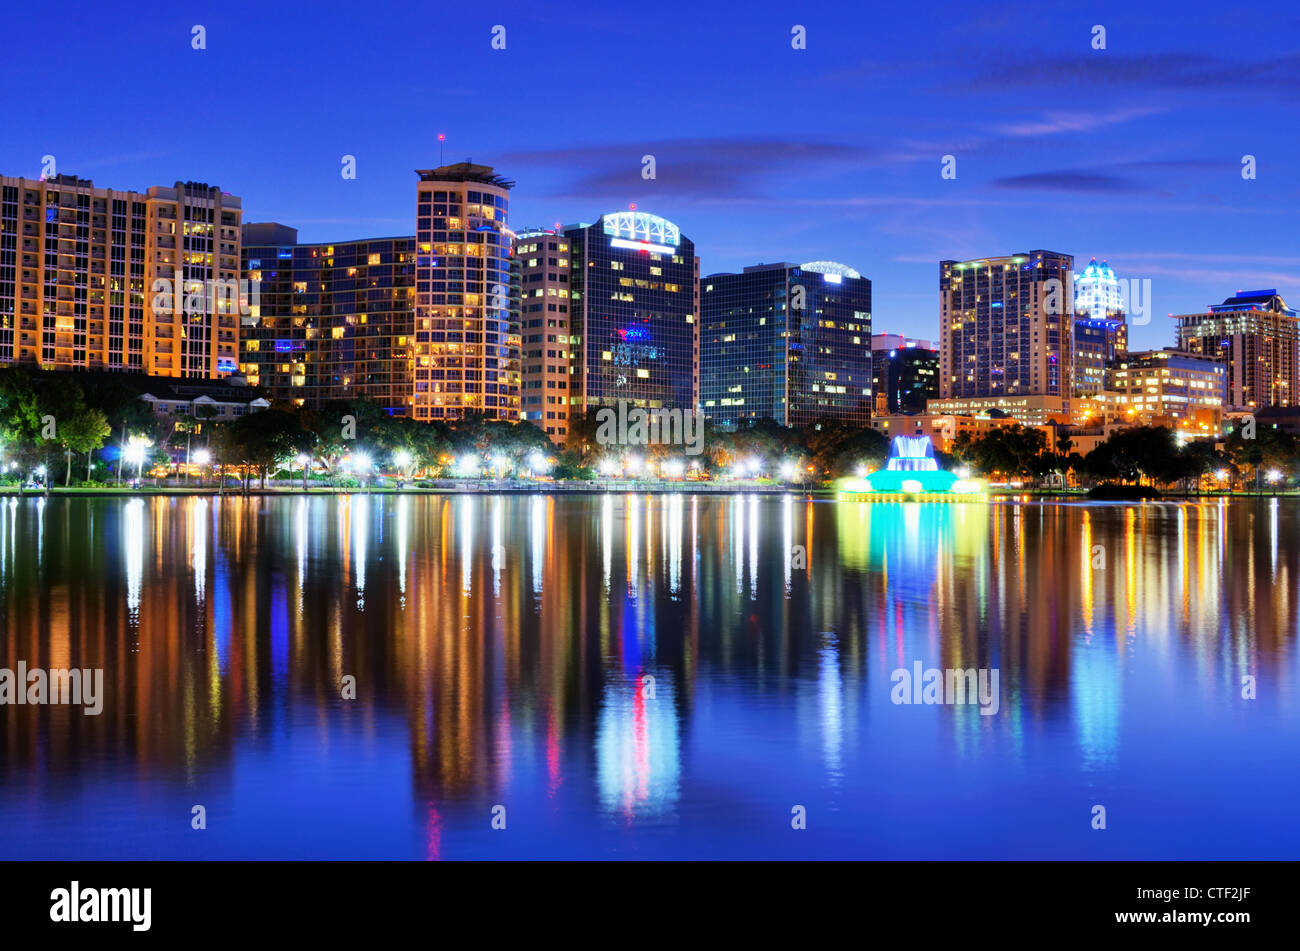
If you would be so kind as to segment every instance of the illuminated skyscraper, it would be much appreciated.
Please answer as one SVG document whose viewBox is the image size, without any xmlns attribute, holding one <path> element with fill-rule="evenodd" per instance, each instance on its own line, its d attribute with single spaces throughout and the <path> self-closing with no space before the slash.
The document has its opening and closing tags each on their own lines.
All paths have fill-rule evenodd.
<svg viewBox="0 0 1300 951">
<path fill-rule="evenodd" d="M 1241 292 L 1218 305 L 1211 305 L 1205 314 L 1176 315 L 1179 349 L 1224 362 L 1227 370 L 1227 404 L 1230 409 L 1260 409 L 1268 407 L 1300 405 L 1300 315 L 1287 305 L 1275 288 Z"/>
<path fill-rule="evenodd" d="M 645 213 L 631 211 L 606 214 L 594 223 L 567 226 L 562 230 L 570 249 L 570 334 L 577 356 L 567 391 L 572 415 L 625 401 L 634 407 L 695 410 L 699 403 L 699 268 L 692 244 L 671 221 Z M 536 285 L 524 285 L 525 295 Z"/>
<path fill-rule="evenodd" d="M 45 180 L 0 177 L 0 364 L 25 363 L 52 369 L 122 369 L 173 377 L 214 377 L 235 371 L 240 325 L 240 199 L 206 184 L 179 181 L 171 187 L 151 187 L 146 193 L 105 189 L 69 174 Z"/>
<path fill-rule="evenodd" d="M 251 385 L 264 387 L 273 397 L 317 408 L 328 401 L 364 398 L 380 404 L 389 415 L 410 415 L 413 394 L 412 360 L 416 256 L 414 235 L 316 244 L 297 244 L 297 230 L 273 223 L 257 223 L 243 226 L 243 255 L 246 279 L 258 282 L 260 302 L 243 334 L 240 368 Z"/>
<path fill-rule="evenodd" d="M 1074 275 L 1075 290 L 1074 348 L 1073 365 L 1073 396 L 1082 398 L 1095 397 L 1107 386 L 1108 375 L 1127 350 L 1128 341 L 1121 285 L 1106 262 L 1099 264 L 1094 257 L 1082 273 Z"/>
<path fill-rule="evenodd" d="M 417 242 L 413 416 L 420 420 L 453 419 L 474 411 L 490 418 L 514 421 L 520 419 L 519 370 L 519 336 L 512 320 L 517 304 L 512 300 L 510 251 L 513 236 L 508 229 L 508 194 L 514 183 L 496 174 L 491 167 L 466 162 L 417 172 Z"/>
<path fill-rule="evenodd" d="M 1073 305 L 1072 256 L 1044 250 L 958 262 L 947 260 L 940 262 L 940 311 L 941 397 L 1047 396 L 1068 400 L 1072 389 L 1071 366 L 1073 351 Z"/>
<path fill-rule="evenodd" d="M 771 418 L 784 425 L 803 426 L 827 417 L 865 425 L 870 421 L 872 382 L 871 315 L 871 282 L 854 269 L 834 262 L 818 261 L 800 265 L 785 263 L 748 266 L 740 273 L 716 273 L 702 280 L 703 327 L 701 349 L 703 409 L 707 417 L 723 428 L 734 428 L 745 420 Z"/>
</svg>

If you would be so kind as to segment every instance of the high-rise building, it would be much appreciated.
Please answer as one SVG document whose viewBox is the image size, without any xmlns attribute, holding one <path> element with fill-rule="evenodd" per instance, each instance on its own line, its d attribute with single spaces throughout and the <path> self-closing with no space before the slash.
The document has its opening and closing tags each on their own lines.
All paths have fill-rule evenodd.
<svg viewBox="0 0 1300 951">
<path fill-rule="evenodd" d="M 873 334 L 872 339 L 872 387 L 875 401 L 874 412 L 878 415 L 914 414 L 925 412 L 927 402 L 939 396 L 940 359 L 938 349 L 929 341 L 906 337 L 896 334 Z"/>
<path fill-rule="evenodd" d="M 1206 313 L 1175 316 L 1179 349 L 1224 362 L 1227 371 L 1226 396 L 1228 408 L 1239 410 L 1263 409 L 1267 407 L 1300 405 L 1300 316 L 1287 305 L 1276 289 L 1239 292 L 1219 305 L 1211 305 Z"/>
<path fill-rule="evenodd" d="M 817 261 L 800 265 L 788 263 L 762 264 L 744 268 L 742 272 L 713 274 L 702 280 L 701 387 L 704 414 L 721 428 L 734 428 L 747 420 L 770 418 L 789 426 L 804 426 L 826 417 L 867 425 L 871 414 L 871 282 L 855 270 L 837 262 Z"/>
<path fill-rule="evenodd" d="M 1072 255 L 1037 249 L 1029 252 L 957 262 L 949 260 L 940 262 L 941 390 L 942 398 L 1022 396 L 1052 396 L 1068 400 L 1072 389 L 1073 321 Z"/>
<path fill-rule="evenodd" d="M 529 229 L 517 233 L 514 250 L 515 267 L 519 277 L 519 318 L 521 361 L 521 407 L 524 418 L 543 429 L 554 442 L 562 444 L 568 436 L 570 390 L 574 380 L 579 339 L 570 324 L 571 289 L 571 259 L 569 238 L 559 230 Z"/>
<path fill-rule="evenodd" d="M 413 400 L 412 415 L 420 420 L 455 419 L 471 412 L 506 421 L 520 420 L 519 334 L 515 325 L 517 302 L 512 299 L 511 233 L 508 228 L 508 195 L 514 183 L 497 174 L 491 167 L 465 162 L 417 172 L 417 245 Z"/>
<path fill-rule="evenodd" d="M 109 190 L 69 174 L 42 180 L 0 177 L 0 364 L 25 363 L 52 369 L 118 369 L 172 377 L 214 377 L 235 371 L 243 296 L 239 285 L 241 200 L 205 183 L 183 182 L 142 192 Z"/>
<path fill-rule="evenodd" d="M 363 398 L 380 404 L 389 415 L 410 415 L 414 392 L 412 367 L 416 258 L 415 235 L 336 242 L 298 244 L 296 229 L 273 223 L 251 223 L 243 226 L 244 275 L 260 289 L 258 303 L 244 329 L 239 366 L 251 385 L 263 387 L 277 400 L 289 400 L 315 408 L 329 401 Z"/>
<path fill-rule="evenodd" d="M 594 223 L 566 226 L 562 231 L 569 244 L 570 309 L 568 333 L 576 355 L 567 391 L 571 415 L 578 417 L 591 410 L 625 401 L 633 407 L 696 410 L 699 404 L 699 268 L 692 241 L 682 235 L 678 226 L 656 215 L 629 211 L 606 214 Z"/>
<path fill-rule="evenodd" d="M 1107 386 L 1108 375 L 1115 367 L 1119 358 L 1127 351 L 1128 339 L 1121 285 L 1106 261 L 1099 264 L 1094 257 L 1082 272 L 1074 276 L 1075 308 L 1072 396 L 1083 399 L 1095 397 Z"/>
</svg>

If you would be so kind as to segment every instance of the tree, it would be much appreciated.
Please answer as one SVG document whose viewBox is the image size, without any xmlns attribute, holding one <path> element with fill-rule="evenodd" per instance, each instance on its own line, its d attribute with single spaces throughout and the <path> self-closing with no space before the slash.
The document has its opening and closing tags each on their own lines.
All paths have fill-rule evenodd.
<svg viewBox="0 0 1300 951">
<path fill-rule="evenodd" d="M 83 406 L 69 417 L 58 422 L 57 429 L 57 439 L 67 452 L 67 468 L 65 476 L 65 486 L 70 485 L 72 453 L 85 453 L 87 458 L 87 482 L 91 476 L 91 462 L 93 453 L 104 445 L 104 441 L 111 434 L 111 428 L 103 412 L 99 409 L 87 406 Z"/>
<path fill-rule="evenodd" d="M 230 437 L 236 454 L 245 468 L 244 491 L 248 493 L 250 470 L 256 468 L 259 474 L 262 488 L 266 489 L 266 481 L 269 471 L 283 459 L 295 455 L 309 446 L 310 436 L 301 426 L 297 413 L 276 407 L 242 416 L 231 425 Z"/>
</svg>

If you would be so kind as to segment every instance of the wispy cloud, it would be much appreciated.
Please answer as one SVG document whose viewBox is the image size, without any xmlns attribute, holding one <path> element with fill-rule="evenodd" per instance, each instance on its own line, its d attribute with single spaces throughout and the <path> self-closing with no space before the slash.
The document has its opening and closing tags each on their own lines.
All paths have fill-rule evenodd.
<svg viewBox="0 0 1300 951">
<path fill-rule="evenodd" d="M 1067 133 L 1077 133 L 1090 132 L 1110 126 L 1125 123 L 1167 111 L 1163 108 L 1151 106 L 1140 106 L 1099 113 L 1080 110 L 1062 110 L 1046 112 L 1041 119 L 1002 124 L 996 128 L 1002 134 L 1013 137 L 1037 137 Z"/>
<path fill-rule="evenodd" d="M 971 88 L 1009 88 L 1023 89 L 1046 85 L 1095 87 L 1101 85 L 1126 85 L 1201 92 L 1218 90 L 1293 94 L 1300 90 L 1300 52 L 1277 56 L 1220 57 L 1190 52 L 1171 52 L 1134 56 L 1109 51 L 1105 53 L 1052 54 L 1003 61 L 980 67 L 971 83 Z"/>
<path fill-rule="evenodd" d="M 604 199 L 649 192 L 675 198 L 704 198 L 723 194 L 731 198 L 762 195 L 761 182 L 767 177 L 798 170 L 801 175 L 814 176 L 853 165 L 879 162 L 881 153 L 867 147 L 835 143 L 763 138 L 687 138 L 522 151 L 505 154 L 500 164 L 521 169 L 532 167 L 572 169 L 578 174 L 553 197 L 581 196 Z M 648 180 L 642 178 L 643 158 L 647 154 L 654 157 L 656 178 Z"/>
<path fill-rule="evenodd" d="M 1059 170 L 997 178 L 990 183 L 995 187 L 1006 189 L 1051 191 L 1092 194 L 1102 193 L 1115 194 L 1140 192 L 1146 190 L 1144 186 L 1133 180 L 1114 175 L 1076 170 Z"/>
</svg>

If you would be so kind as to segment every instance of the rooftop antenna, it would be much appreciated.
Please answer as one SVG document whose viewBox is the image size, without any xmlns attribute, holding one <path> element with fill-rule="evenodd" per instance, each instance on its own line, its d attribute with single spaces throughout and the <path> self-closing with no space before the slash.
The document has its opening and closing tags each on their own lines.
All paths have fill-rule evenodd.
<svg viewBox="0 0 1300 951">
<path fill-rule="evenodd" d="M 445 134 L 439 132 L 438 138 L 440 149 L 440 160 L 439 165 L 441 166 L 445 164 L 443 155 L 444 151 Z"/>
</svg>

